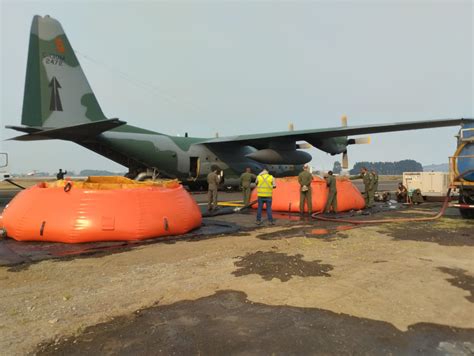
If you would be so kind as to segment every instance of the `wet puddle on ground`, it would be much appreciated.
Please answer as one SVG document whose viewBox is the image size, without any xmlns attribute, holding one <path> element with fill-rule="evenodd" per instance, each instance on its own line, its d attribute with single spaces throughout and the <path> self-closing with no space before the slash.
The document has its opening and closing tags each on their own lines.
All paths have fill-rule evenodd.
<svg viewBox="0 0 474 356">
<path fill-rule="evenodd" d="M 302 260 L 303 255 L 297 254 L 292 256 L 282 253 L 270 251 L 265 252 L 261 251 L 257 252 L 238 257 L 236 258 L 241 259 L 233 264 L 239 269 L 231 273 L 238 277 L 254 274 L 260 275 L 265 280 L 269 281 L 275 278 L 283 282 L 290 280 L 293 276 L 308 277 L 330 277 L 329 272 L 333 270 L 333 266 L 328 264 L 321 264 L 321 260 L 309 261 Z"/>
<path fill-rule="evenodd" d="M 470 296 L 465 297 L 469 302 L 474 303 L 474 275 L 469 275 L 467 271 L 462 269 L 451 268 L 445 267 L 437 267 L 441 272 L 446 273 L 452 276 L 454 278 L 447 278 L 447 281 L 453 286 L 470 292 Z"/>
<path fill-rule="evenodd" d="M 137 247 L 157 243 L 163 243 L 168 244 L 180 241 L 196 242 L 211 238 L 215 238 L 224 234 L 234 234 L 238 237 L 240 228 L 237 224 L 214 220 L 204 219 L 201 227 L 185 234 L 176 236 L 169 236 L 138 241 L 125 241 L 95 242 L 75 244 L 44 242 L 26 242 L 16 241 L 12 239 L 0 240 L 0 266 L 7 266 L 11 272 L 18 272 L 29 268 L 30 265 L 45 260 L 52 259 L 56 261 L 72 260 L 78 258 L 99 258 L 108 254 L 125 252 Z"/>
<path fill-rule="evenodd" d="M 301 355 L 314 354 L 337 355 L 361 354 L 366 355 L 444 355 L 448 354 L 471 355 L 474 351 L 473 329 L 462 328 L 430 323 L 411 324 L 406 331 L 401 331 L 388 322 L 354 316 L 316 308 L 303 308 L 284 305 L 274 306 L 250 301 L 245 293 L 226 289 L 210 296 L 192 300 L 181 301 L 170 305 L 156 306 L 114 319 L 108 322 L 88 327 L 79 335 L 59 338 L 55 341 L 39 345 L 33 354 L 40 355 L 188 355 L 229 355 L 233 354 L 254 355 Z"/>
</svg>

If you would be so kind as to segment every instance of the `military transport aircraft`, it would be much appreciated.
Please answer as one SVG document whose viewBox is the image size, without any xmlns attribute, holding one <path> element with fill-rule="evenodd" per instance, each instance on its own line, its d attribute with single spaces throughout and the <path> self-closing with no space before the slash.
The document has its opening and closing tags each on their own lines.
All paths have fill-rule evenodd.
<svg viewBox="0 0 474 356">
<path fill-rule="evenodd" d="M 162 177 L 177 178 L 184 182 L 199 184 L 205 183 L 207 175 L 215 165 L 224 172 L 227 182 L 235 180 L 247 166 L 258 172 L 265 167 L 278 176 L 296 175 L 301 169 L 301 165 L 310 161 L 312 155 L 301 150 L 313 146 L 332 155 L 343 154 L 343 166 L 347 166 L 347 147 L 352 144 L 365 143 L 366 139 L 352 139 L 347 136 L 374 133 L 460 125 L 468 119 L 453 119 L 382 124 L 350 127 L 344 120 L 342 127 L 305 130 L 293 130 L 269 133 L 210 138 L 176 137 L 132 126 L 117 118 L 108 119 L 104 115 L 60 23 L 49 16 L 34 16 L 31 28 L 22 116 L 22 126 L 6 126 L 12 129 L 27 133 L 12 139 L 25 141 L 56 139 L 71 141 L 129 168 L 129 176 L 138 177 L 149 172 Z"/>
</svg>

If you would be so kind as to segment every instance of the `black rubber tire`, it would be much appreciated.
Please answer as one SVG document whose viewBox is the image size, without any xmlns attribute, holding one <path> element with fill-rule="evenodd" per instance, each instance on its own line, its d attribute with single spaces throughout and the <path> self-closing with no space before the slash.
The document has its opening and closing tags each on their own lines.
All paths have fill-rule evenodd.
<svg viewBox="0 0 474 356">
<path fill-rule="evenodd" d="M 463 208 L 459 208 L 460 213 L 463 218 L 468 219 L 474 219 L 474 209 Z"/>
<path fill-rule="evenodd" d="M 7 231 L 3 228 L 1 228 L 0 231 L 0 240 L 6 239 L 8 235 L 7 236 Z"/>
<path fill-rule="evenodd" d="M 474 209 L 466 208 L 459 208 L 460 213 L 463 218 L 468 219 L 474 219 Z M 474 204 L 474 202 L 472 198 L 471 200 L 468 196 L 460 194 L 459 199 L 459 203 L 462 204 Z"/>
</svg>

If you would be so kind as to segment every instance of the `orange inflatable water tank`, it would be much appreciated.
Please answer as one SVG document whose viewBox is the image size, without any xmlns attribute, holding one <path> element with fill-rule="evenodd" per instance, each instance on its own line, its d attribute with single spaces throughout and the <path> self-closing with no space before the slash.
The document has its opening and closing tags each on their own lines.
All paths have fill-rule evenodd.
<svg viewBox="0 0 474 356">
<path fill-rule="evenodd" d="M 290 177 L 286 178 L 276 178 L 277 188 L 273 190 L 272 205 L 272 210 L 277 211 L 284 211 L 299 212 L 300 194 L 300 187 L 297 177 Z M 353 210 L 359 210 L 365 207 L 365 201 L 358 189 L 348 180 L 343 180 L 337 179 L 336 183 L 337 191 L 337 202 L 338 212 Z M 319 177 L 314 177 L 311 184 L 312 190 L 312 204 L 313 212 L 322 212 L 326 205 L 328 194 L 328 188 L 325 180 Z M 252 191 L 251 200 L 257 200 L 257 188 Z M 305 210 L 307 213 L 307 207 L 305 203 Z M 253 208 L 258 206 L 254 203 Z"/>
<path fill-rule="evenodd" d="M 59 181 L 48 183 L 44 182 L 20 192 L 4 209 L 2 217 L 2 224 L 8 236 L 18 241 L 43 241 L 73 243 L 100 241 L 139 240 L 163 236 L 184 234 L 200 226 L 202 218 L 199 208 L 188 192 L 176 181 L 146 182 L 138 182 L 122 177 L 90 177 L 84 182 Z"/>
</svg>

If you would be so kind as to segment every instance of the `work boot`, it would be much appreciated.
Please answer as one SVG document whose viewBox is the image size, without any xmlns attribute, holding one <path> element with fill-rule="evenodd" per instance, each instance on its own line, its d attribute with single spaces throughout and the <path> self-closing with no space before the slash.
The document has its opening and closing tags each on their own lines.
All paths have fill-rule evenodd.
<svg viewBox="0 0 474 356">
<path fill-rule="evenodd" d="M 275 225 L 275 221 L 274 220 L 270 220 L 269 223 L 271 225 Z"/>
<path fill-rule="evenodd" d="M 263 223 L 259 220 L 257 220 L 256 223 L 256 225 L 260 225 Z"/>
</svg>

